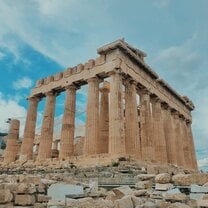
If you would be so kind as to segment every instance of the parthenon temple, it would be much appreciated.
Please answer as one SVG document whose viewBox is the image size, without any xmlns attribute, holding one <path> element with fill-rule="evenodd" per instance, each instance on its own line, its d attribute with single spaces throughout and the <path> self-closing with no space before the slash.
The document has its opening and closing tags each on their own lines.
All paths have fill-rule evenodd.
<svg viewBox="0 0 208 208">
<path fill-rule="evenodd" d="M 56 96 L 61 93 L 65 93 L 65 100 L 60 138 L 60 147 L 58 151 L 58 159 L 63 160 L 74 157 L 75 111 L 76 113 L 76 92 L 84 85 L 88 85 L 85 132 L 83 156 L 94 156 L 104 154 L 110 157 L 123 155 L 128 156 L 138 160 L 164 164 L 173 164 L 183 168 L 197 169 L 197 164 L 191 126 L 192 120 L 191 111 L 194 110 L 194 105 L 188 97 L 180 95 L 153 71 L 144 61 L 146 54 L 138 49 L 131 46 L 122 39 L 105 45 L 97 50 L 99 56 L 95 60 L 91 59 L 86 64 L 79 64 L 75 67 L 69 68 L 52 76 L 38 80 L 36 84 L 28 98 L 28 108 L 23 137 L 18 160 L 32 160 L 34 157 L 33 147 L 36 125 L 38 104 L 41 100 L 46 99 L 39 146 L 36 160 L 43 160 L 51 158 L 54 128 L 54 115 L 56 103 Z M 10 141 L 17 139 L 18 129 L 19 124 L 16 120 L 11 126 L 8 136 L 7 148 L 5 152 L 5 161 L 14 161 L 14 156 L 10 156 L 17 153 L 11 149 L 17 144 Z"/>
</svg>

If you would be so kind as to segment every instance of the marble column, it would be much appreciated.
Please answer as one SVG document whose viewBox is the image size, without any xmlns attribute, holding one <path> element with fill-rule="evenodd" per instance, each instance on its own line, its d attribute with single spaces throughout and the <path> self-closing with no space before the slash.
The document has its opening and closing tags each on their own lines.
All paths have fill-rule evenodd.
<svg viewBox="0 0 208 208">
<path fill-rule="evenodd" d="M 112 72 L 111 76 L 110 87 L 111 85 L 110 94 L 110 100 L 109 121 L 109 153 L 113 155 L 118 154 L 124 154 L 125 152 L 125 142 L 124 121 L 123 100 L 122 78 L 121 74 L 118 72 Z"/>
<path fill-rule="evenodd" d="M 162 109 L 163 123 L 164 127 L 163 125 L 165 136 L 166 145 L 167 157 L 168 163 L 172 164 L 177 165 L 177 153 L 176 155 L 177 149 L 176 136 L 174 124 L 173 122 L 174 122 L 171 109 L 167 104 L 163 103 L 162 104 Z"/>
<path fill-rule="evenodd" d="M 100 80 L 98 78 L 94 77 L 95 78 L 90 78 L 88 81 L 88 96 L 87 109 L 86 128 L 85 150 L 85 154 L 88 155 L 96 154 L 97 153 L 97 149 L 99 136 L 99 84 Z"/>
<path fill-rule="evenodd" d="M 193 137 L 191 126 L 191 121 L 189 120 L 188 119 L 186 124 L 187 126 L 187 134 L 189 142 L 190 147 L 191 161 L 191 165 L 192 169 L 196 170 L 198 169 L 197 165 L 197 161 L 196 156 L 195 147 Z"/>
<path fill-rule="evenodd" d="M 142 160 L 147 161 L 155 161 L 155 154 L 154 145 L 154 141 L 151 134 L 152 130 L 151 114 L 150 105 L 150 92 L 146 89 L 139 89 L 138 92 L 140 96 L 140 119 L 141 137 L 141 146 Z"/>
<path fill-rule="evenodd" d="M 7 136 L 6 147 L 4 155 L 4 162 L 7 163 L 14 162 L 16 159 L 19 147 L 18 142 L 19 137 L 19 133 L 20 121 L 16 119 L 12 119 L 10 122 L 10 126 L 9 131 Z"/>
<path fill-rule="evenodd" d="M 49 92 L 47 93 L 46 94 L 46 101 L 43 119 L 41 131 L 40 142 L 38 156 L 38 160 L 43 160 L 49 158 L 51 158 L 52 154 L 52 146 L 53 138 L 54 120 L 55 106 L 56 98 L 56 94 L 53 92 Z"/>
<path fill-rule="evenodd" d="M 141 158 L 141 153 L 139 135 L 139 134 L 138 113 L 136 95 L 137 94 L 136 89 L 136 82 L 132 80 L 127 80 L 125 83 L 125 123 L 126 121 L 125 130 L 125 138 L 126 154 L 135 155 Z"/>
<path fill-rule="evenodd" d="M 191 168 L 191 163 L 192 159 L 191 154 L 191 148 L 190 150 L 191 146 L 189 145 L 191 145 L 189 140 L 188 135 L 187 129 L 186 122 L 185 118 L 182 115 L 180 118 L 181 126 L 182 136 L 183 146 L 184 162 L 184 167 L 189 168 Z"/>
<path fill-rule="evenodd" d="M 60 151 L 59 158 L 62 159 L 69 157 L 74 155 L 74 142 L 75 122 L 75 118 L 76 98 L 76 87 L 73 85 L 71 85 L 66 87 L 66 94 L 65 103 L 64 112 L 62 120 L 61 138 L 60 141 Z"/>
<path fill-rule="evenodd" d="M 31 160 L 33 157 L 33 145 L 35 134 L 36 123 L 37 117 L 37 111 L 38 103 L 40 99 L 37 97 L 32 97 L 28 99 L 29 105 L 26 118 L 24 132 L 21 148 L 20 153 L 20 160 Z"/>
<path fill-rule="evenodd" d="M 157 97 L 153 97 L 152 99 L 151 97 L 152 109 L 152 119 L 154 143 L 155 143 L 155 157 L 157 162 L 163 163 L 163 164 L 168 162 L 167 157 L 167 153 L 166 142 L 165 138 L 164 125 L 162 113 L 161 100 Z"/>
<path fill-rule="evenodd" d="M 173 116 L 173 122 L 175 134 L 175 138 L 177 149 L 176 155 L 177 157 L 177 165 L 181 167 L 185 166 L 184 165 L 184 161 L 183 146 L 182 133 L 180 120 L 179 115 L 180 114 L 176 111 L 174 111 L 172 112 Z"/>
<path fill-rule="evenodd" d="M 109 141 L 109 96 L 110 86 L 108 82 L 104 82 L 102 88 L 100 88 L 101 95 L 100 104 L 99 125 L 99 132 L 98 149 L 98 153 L 108 153 Z"/>
</svg>

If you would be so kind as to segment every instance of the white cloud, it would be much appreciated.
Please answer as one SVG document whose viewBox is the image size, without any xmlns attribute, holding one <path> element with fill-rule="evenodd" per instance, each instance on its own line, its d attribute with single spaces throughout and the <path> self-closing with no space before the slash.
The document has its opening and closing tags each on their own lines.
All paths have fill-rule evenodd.
<svg viewBox="0 0 208 208">
<path fill-rule="evenodd" d="M 9 119 L 7 118 L 18 119 L 20 120 L 20 135 L 22 135 L 24 127 L 25 120 L 26 114 L 26 110 L 23 106 L 19 105 L 16 101 L 11 99 L 7 99 L 3 98 L 3 94 L 0 92 L 0 127 L 0 131 L 3 132 L 7 132 L 8 130 L 9 125 L 5 122 Z"/>
<path fill-rule="evenodd" d="M 87 31 L 94 29 L 95 25 L 101 25 L 103 21 L 109 20 L 105 13 L 105 4 L 107 3 L 102 2 L 102 10 L 98 9 L 100 1 L 95 2 L 87 1 L 83 4 L 82 1 L 68 0 L 70 1 L 49 0 L 41 1 L 41 0 L 25 1 L 24 0 L 13 6 L 13 1 L 9 0 L 7 1 L 0 1 L 0 24 L 4 29 L 4 31 L 0 31 L 0 45 L 10 48 L 15 55 L 18 56 L 18 48 L 9 43 L 5 45 L 4 38 L 9 34 L 13 34 L 36 50 L 63 65 L 67 67 L 69 62 L 73 65 L 80 62 L 80 57 L 84 59 L 82 61 L 86 61 L 86 59 L 91 57 L 92 51 L 89 55 L 89 48 L 94 48 L 98 47 L 95 35 L 89 36 Z M 95 16 L 99 16 L 99 20 L 96 20 Z M 80 51 L 82 51 L 82 55 L 80 55 Z M 77 57 L 73 55 L 77 53 Z"/>
<path fill-rule="evenodd" d="M 17 80 L 14 82 L 13 83 L 13 87 L 15 90 L 24 89 L 22 88 L 26 89 L 31 87 L 33 83 L 31 79 L 27 77 L 22 77 L 22 78 Z"/>
<path fill-rule="evenodd" d="M 197 161 L 199 169 L 201 170 L 205 170 L 208 171 L 208 158 L 205 158 Z"/>
</svg>

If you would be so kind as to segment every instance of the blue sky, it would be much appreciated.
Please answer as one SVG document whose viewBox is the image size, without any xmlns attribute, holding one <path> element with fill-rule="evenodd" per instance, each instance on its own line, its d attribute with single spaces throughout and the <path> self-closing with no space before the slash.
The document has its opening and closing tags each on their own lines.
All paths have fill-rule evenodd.
<svg viewBox="0 0 208 208">
<path fill-rule="evenodd" d="M 17 1 L 7 0 L 0 0 L 0 125 L 0 131 L 4 131 L 8 128 L 4 121 L 9 117 L 15 117 L 20 118 L 22 128 L 24 124 L 24 118 L 26 114 L 27 103 L 25 99 L 29 94 L 37 79 L 44 77 L 80 63 L 85 63 L 88 59 L 96 57 L 96 49 L 105 44 L 122 37 L 132 45 L 144 51 L 148 54 L 146 61 L 157 73 L 182 95 L 186 95 L 192 99 L 196 107 L 193 113 L 193 130 L 198 158 L 200 166 L 204 168 L 208 167 L 208 87 L 207 83 L 208 77 L 208 61 L 207 57 L 208 51 L 208 10 L 208 0 L 127 0 L 21 0 Z M 84 111 L 86 99 L 86 87 L 78 92 L 78 103 L 77 124 L 83 125 Z M 56 116 L 59 117 L 63 110 L 63 103 L 64 95 L 57 97 L 57 105 Z M 43 111 L 44 101 L 38 107 L 38 124 L 40 125 Z"/>
</svg>

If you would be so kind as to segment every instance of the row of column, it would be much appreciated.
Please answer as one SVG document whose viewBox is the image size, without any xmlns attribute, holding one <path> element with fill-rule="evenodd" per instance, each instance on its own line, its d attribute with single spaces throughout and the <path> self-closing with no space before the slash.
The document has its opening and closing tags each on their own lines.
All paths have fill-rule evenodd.
<svg viewBox="0 0 208 208">
<path fill-rule="evenodd" d="M 99 104 L 98 97 L 99 81 L 95 78 L 90 81 L 89 88 L 87 114 L 86 139 L 85 154 L 89 155 L 92 154 L 101 153 L 100 149 L 104 146 L 108 148 L 107 154 L 131 154 L 142 160 L 163 163 L 169 163 L 184 167 L 196 169 L 197 166 L 192 133 L 191 128 L 191 123 L 176 111 L 163 102 L 156 96 L 152 96 L 150 92 L 146 88 L 138 89 L 136 81 L 130 80 L 124 81 L 125 89 L 125 109 L 124 109 L 123 100 L 122 76 L 118 73 L 112 73 L 111 78 L 109 120 L 109 134 L 104 136 L 99 135 L 99 129 L 97 124 L 100 115 L 101 126 L 102 126 L 107 114 L 103 115 L 98 113 Z M 140 99 L 140 130 L 139 127 L 137 105 L 136 96 L 138 92 Z M 101 101 L 101 112 L 103 111 L 102 100 Z M 106 144 L 101 140 L 105 138 Z M 124 115 L 124 111 L 125 110 L 125 118 Z"/>
<path fill-rule="evenodd" d="M 118 154 L 131 154 L 142 160 L 176 164 L 185 167 L 186 165 L 192 168 L 196 168 L 196 159 L 190 122 L 184 118 L 166 104 L 162 103 L 158 97 L 152 97 L 150 92 L 146 89 L 138 89 L 136 81 L 130 80 L 124 81 L 125 89 L 125 108 L 124 110 L 123 87 L 123 82 L 121 74 L 115 71 L 110 74 L 111 79 L 110 84 L 110 97 L 109 94 L 109 87 L 104 85 L 100 90 L 99 86 L 100 80 L 95 77 L 88 80 L 88 96 L 86 126 L 85 154 L 89 155 L 101 153 Z M 76 86 L 72 85 L 66 87 L 66 95 L 60 142 L 60 149 L 59 158 L 63 159 L 74 155 L 74 138 L 75 122 Z M 40 145 L 38 155 L 39 160 L 51 157 L 53 135 L 54 113 L 55 109 L 56 93 L 50 92 L 46 94 L 46 103 L 41 132 Z M 20 154 L 20 159 L 32 159 L 33 149 L 33 141 L 35 134 L 35 129 L 37 114 L 38 98 L 30 98 L 24 134 Z M 136 95 L 139 94 L 140 100 L 140 126 L 139 123 Z M 101 93 L 101 97 L 99 101 L 99 93 Z"/>
</svg>

